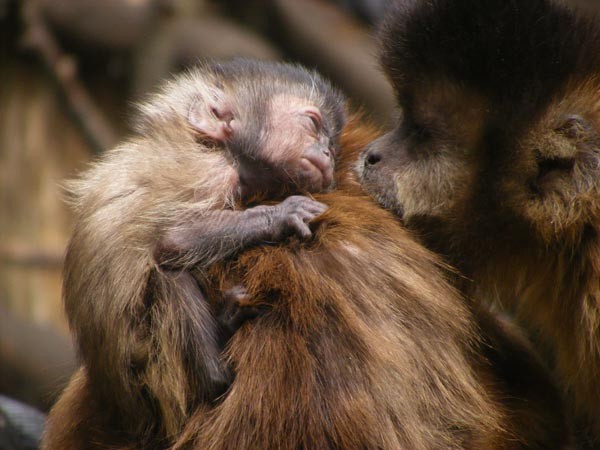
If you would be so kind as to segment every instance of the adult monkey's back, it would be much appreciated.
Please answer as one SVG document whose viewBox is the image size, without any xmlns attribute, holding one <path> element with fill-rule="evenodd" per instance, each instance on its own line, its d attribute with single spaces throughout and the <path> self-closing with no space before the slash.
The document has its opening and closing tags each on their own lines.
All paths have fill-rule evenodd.
<svg viewBox="0 0 600 450">
<path fill-rule="evenodd" d="M 357 151 L 369 138 L 369 132 L 353 122 L 342 139 L 343 158 L 338 171 L 338 192 L 316 196 L 331 207 L 321 220 L 314 243 L 258 248 L 246 253 L 221 273 L 239 272 L 253 297 L 271 307 L 263 315 L 240 330 L 232 340 L 228 357 L 236 368 L 236 379 L 221 405 L 211 412 L 200 411 L 191 420 L 175 448 L 206 449 L 532 449 L 564 448 L 565 436 L 559 402 L 537 363 L 527 360 L 531 354 L 492 317 L 475 316 L 445 282 L 438 259 L 418 244 L 390 215 L 363 197 L 350 172 Z M 523 370 L 531 370 L 522 386 L 534 387 L 524 398 L 510 378 L 523 375 Z M 228 288 L 226 278 L 217 288 Z"/>
<path fill-rule="evenodd" d="M 190 383 L 183 402 L 189 404 L 185 429 L 166 435 L 162 412 L 157 408 L 153 429 L 129 427 L 112 417 L 118 399 L 96 396 L 93 382 L 82 369 L 50 416 L 47 449 L 164 449 L 173 447 L 199 449 L 508 449 L 532 448 L 518 432 L 514 433 L 507 417 L 518 413 L 498 400 L 514 394 L 502 391 L 502 380 L 496 377 L 483 356 L 477 334 L 477 320 L 444 281 L 436 259 L 411 239 L 392 216 L 361 195 L 350 175 L 349 162 L 372 136 L 351 124 L 344 140 L 344 155 L 338 173 L 339 191 L 318 197 L 330 206 L 311 243 L 292 242 L 286 245 L 249 250 L 228 267 L 214 269 L 227 283 L 233 273 L 239 273 L 251 296 L 268 307 L 262 316 L 243 326 L 230 344 L 230 357 L 237 374 L 232 386 L 216 408 L 196 401 L 201 387 Z M 150 405 L 154 395 L 180 393 L 171 372 L 180 370 L 175 361 L 163 361 L 164 392 L 144 393 Z M 550 439 L 543 448 L 559 448 L 560 441 Z M 548 429 L 560 429 L 561 422 L 550 423 Z M 193 348 L 203 342 L 185 342 Z M 137 416 L 127 419 L 135 426 Z M 166 328 L 165 334 L 178 331 Z"/>
</svg>

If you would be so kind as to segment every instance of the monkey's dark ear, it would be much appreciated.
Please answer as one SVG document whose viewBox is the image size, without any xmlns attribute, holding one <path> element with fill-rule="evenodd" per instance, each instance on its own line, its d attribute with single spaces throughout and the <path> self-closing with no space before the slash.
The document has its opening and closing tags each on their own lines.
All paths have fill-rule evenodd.
<svg viewBox="0 0 600 450">
<path fill-rule="evenodd" d="M 209 139 L 220 143 L 224 142 L 230 137 L 233 132 L 232 124 L 234 117 L 232 109 L 226 101 L 222 99 L 218 99 L 207 102 L 200 98 L 192 102 L 188 114 L 188 122 L 190 126 L 202 136 Z"/>
</svg>

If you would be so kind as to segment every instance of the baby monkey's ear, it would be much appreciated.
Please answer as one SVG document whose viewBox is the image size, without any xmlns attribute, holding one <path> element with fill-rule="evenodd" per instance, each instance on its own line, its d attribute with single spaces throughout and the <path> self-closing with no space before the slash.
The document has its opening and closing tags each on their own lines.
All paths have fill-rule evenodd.
<svg viewBox="0 0 600 450">
<path fill-rule="evenodd" d="M 220 92 L 213 94 L 210 99 L 196 98 L 190 106 L 187 119 L 190 126 L 203 138 L 208 139 L 217 143 L 223 143 L 232 135 L 233 131 L 234 114 L 232 104 L 226 97 L 224 93 Z"/>
</svg>

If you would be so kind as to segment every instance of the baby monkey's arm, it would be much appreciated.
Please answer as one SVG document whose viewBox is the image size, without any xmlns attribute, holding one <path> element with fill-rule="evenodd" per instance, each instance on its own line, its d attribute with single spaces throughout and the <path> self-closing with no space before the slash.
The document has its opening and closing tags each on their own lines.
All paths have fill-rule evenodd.
<svg viewBox="0 0 600 450">
<path fill-rule="evenodd" d="M 267 206 L 258 206 L 241 211 L 224 210 L 205 212 L 196 216 L 192 216 L 175 224 L 166 231 L 159 241 L 155 255 L 158 263 L 172 269 L 194 266 L 207 267 L 251 246 L 266 243 L 276 243 L 293 234 L 305 240 L 312 236 L 308 223 L 327 209 L 327 205 L 303 196 L 290 196 L 279 204 Z"/>
</svg>

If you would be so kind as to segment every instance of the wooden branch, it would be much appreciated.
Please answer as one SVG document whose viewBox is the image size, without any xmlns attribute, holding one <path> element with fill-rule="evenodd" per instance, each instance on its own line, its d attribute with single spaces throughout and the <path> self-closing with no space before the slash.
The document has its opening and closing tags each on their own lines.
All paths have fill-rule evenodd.
<svg viewBox="0 0 600 450">
<path fill-rule="evenodd" d="M 152 37 L 144 41 L 139 47 L 136 55 L 133 81 L 134 97 L 138 98 L 155 88 L 158 83 L 172 73 L 179 67 L 194 64 L 199 60 L 207 58 L 227 59 L 236 56 L 245 56 L 258 59 L 269 60 L 279 59 L 281 56 L 271 44 L 260 36 L 215 13 L 207 12 L 200 17 L 173 17 L 155 29 Z"/>
<path fill-rule="evenodd" d="M 0 247 L 0 264 L 12 265 L 30 268 L 59 269 L 62 267 L 64 258 L 62 251 L 58 251 L 20 246 L 11 246 L 9 247 Z"/>
<path fill-rule="evenodd" d="M 76 64 L 73 58 L 63 52 L 45 21 L 38 0 L 25 0 L 22 9 L 22 15 L 25 31 L 23 44 L 37 53 L 50 72 L 60 88 L 65 98 L 70 111 L 91 147 L 98 152 L 105 150 L 114 146 L 117 141 L 117 135 L 98 109 L 77 76 Z"/>
<path fill-rule="evenodd" d="M 157 20 L 164 14 L 168 14 L 168 9 L 173 7 L 174 0 L 37 0 L 49 24 L 63 35 L 67 35 L 86 45 L 113 50 L 125 50 L 134 48 L 141 40 L 146 38 L 150 35 Z"/>
</svg>

